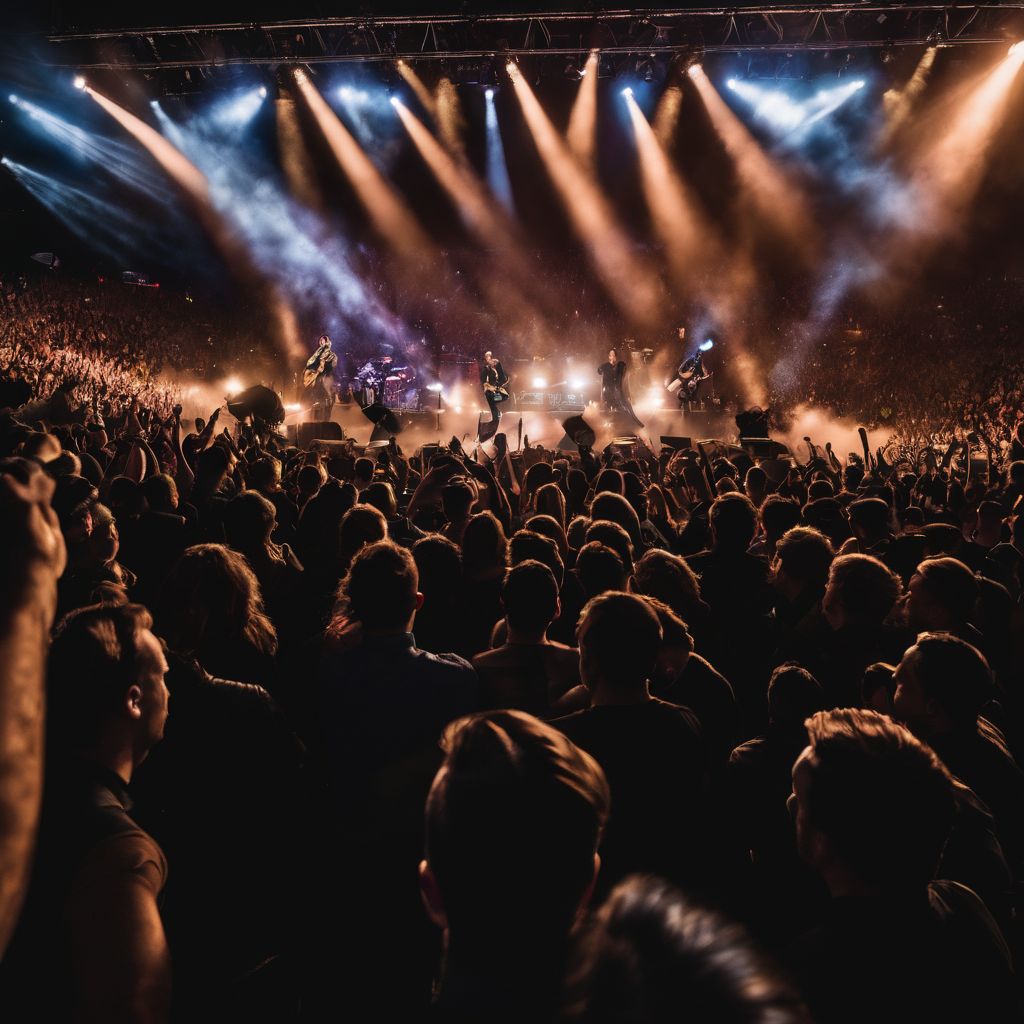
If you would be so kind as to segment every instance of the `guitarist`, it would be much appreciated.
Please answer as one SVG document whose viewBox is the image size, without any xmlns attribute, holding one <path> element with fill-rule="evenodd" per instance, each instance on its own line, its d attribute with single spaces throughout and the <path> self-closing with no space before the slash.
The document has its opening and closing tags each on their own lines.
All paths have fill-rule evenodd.
<svg viewBox="0 0 1024 1024">
<path fill-rule="evenodd" d="M 509 379 L 500 362 L 491 352 L 487 351 L 484 355 L 484 363 L 480 371 L 480 379 L 483 387 L 486 400 L 490 409 L 493 423 L 497 424 L 501 416 L 499 404 L 511 398 L 507 386 Z"/>
<path fill-rule="evenodd" d="M 698 349 L 695 355 L 688 358 L 679 366 L 677 373 L 678 379 L 681 383 L 678 389 L 677 396 L 681 410 L 687 413 L 691 412 L 693 404 L 697 402 L 700 384 L 711 376 L 705 369 L 703 363 L 703 353 Z"/>
<path fill-rule="evenodd" d="M 325 398 L 324 407 L 325 412 L 324 419 L 329 421 L 335 399 L 334 373 L 338 364 L 338 356 L 333 352 L 331 339 L 326 334 L 319 336 L 317 349 L 307 362 L 303 374 L 303 382 L 306 389 L 311 389 L 319 383 L 323 390 Z M 319 401 L 315 403 L 316 407 L 320 405 Z"/>
</svg>

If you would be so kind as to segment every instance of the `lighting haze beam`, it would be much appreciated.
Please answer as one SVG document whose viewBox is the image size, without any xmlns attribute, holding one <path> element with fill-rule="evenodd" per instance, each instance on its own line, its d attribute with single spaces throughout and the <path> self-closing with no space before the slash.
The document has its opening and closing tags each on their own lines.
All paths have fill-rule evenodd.
<svg viewBox="0 0 1024 1024">
<path fill-rule="evenodd" d="M 487 180 L 492 193 L 509 215 L 515 216 L 514 200 L 497 113 L 494 90 L 489 88 L 485 93 L 487 149 Z"/>
<path fill-rule="evenodd" d="M 906 121 L 916 102 L 925 89 L 937 54 L 937 48 L 933 46 L 927 48 L 922 55 L 911 77 L 902 89 L 889 89 L 883 96 L 883 106 L 885 118 L 878 142 L 883 145 L 889 141 Z"/>
<path fill-rule="evenodd" d="M 406 204 L 397 194 L 301 69 L 295 69 L 294 76 L 297 84 L 335 157 L 367 211 L 378 232 L 398 255 L 407 260 L 414 261 L 434 248 Z"/>
<path fill-rule="evenodd" d="M 745 192 L 754 203 L 761 216 L 781 234 L 805 249 L 814 235 L 812 221 L 804 201 L 797 188 L 767 156 L 755 139 L 721 97 L 700 65 L 694 65 L 688 70 L 711 120 L 734 164 Z"/>
<path fill-rule="evenodd" d="M 575 156 L 587 167 L 593 167 L 595 160 L 598 80 L 599 76 L 599 51 L 591 50 L 586 61 L 571 112 L 566 135 L 568 146 Z"/>
<path fill-rule="evenodd" d="M 637 323 L 653 325 L 659 319 L 662 303 L 653 272 L 632 252 L 629 240 L 617 223 L 610 205 L 597 184 L 574 157 L 556 130 L 517 66 L 510 62 L 508 66 L 510 77 L 531 133 L 576 231 L 585 244 L 588 256 L 611 296 L 623 312 Z"/>
<path fill-rule="evenodd" d="M 397 71 L 412 90 L 420 104 L 436 124 L 437 118 L 437 106 L 435 98 L 413 67 L 403 59 L 399 59 L 396 63 Z"/>
</svg>

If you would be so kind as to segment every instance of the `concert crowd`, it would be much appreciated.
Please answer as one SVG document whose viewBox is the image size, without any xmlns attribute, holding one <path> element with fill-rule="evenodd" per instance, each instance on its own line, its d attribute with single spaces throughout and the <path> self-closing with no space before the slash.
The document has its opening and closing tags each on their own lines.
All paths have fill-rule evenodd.
<svg viewBox="0 0 1024 1024">
<path fill-rule="evenodd" d="M 974 359 L 963 388 L 924 390 L 886 448 L 847 454 L 818 437 L 793 460 L 730 444 L 653 451 L 640 442 L 593 448 L 584 429 L 570 451 L 515 447 L 501 431 L 483 449 L 315 442 L 305 450 L 256 423 L 227 428 L 215 410 L 188 430 L 158 373 L 182 359 L 156 323 L 95 320 L 84 302 L 68 320 L 30 288 L 6 290 L 1 356 L 7 383 L 29 379 L 23 406 L 0 411 L 0 514 L 3 518 L 0 714 L 0 1003 L 5 1020 L 214 1021 L 429 1020 L 443 1022 L 821 1022 L 1020 1019 L 1021 883 L 1024 878 L 1024 605 L 1024 466 L 1018 362 Z M 974 432 L 993 452 L 982 468 L 951 443 Z M 69 381 L 59 422 L 44 399 Z"/>
</svg>

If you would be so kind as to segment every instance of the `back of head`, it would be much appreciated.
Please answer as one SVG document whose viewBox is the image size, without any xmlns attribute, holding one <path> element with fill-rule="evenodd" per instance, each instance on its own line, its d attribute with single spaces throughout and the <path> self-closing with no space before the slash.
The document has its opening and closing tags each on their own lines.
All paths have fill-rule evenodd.
<svg viewBox="0 0 1024 1024">
<path fill-rule="evenodd" d="M 157 512 L 172 513 L 176 509 L 178 494 L 174 478 L 167 474 L 161 473 L 149 477 L 142 485 L 143 493 L 150 509 Z"/>
<path fill-rule="evenodd" d="M 462 550 L 465 569 L 469 572 L 504 568 L 508 560 L 508 543 L 503 526 L 494 514 L 487 510 L 472 517 L 466 527 L 462 541 Z"/>
<path fill-rule="evenodd" d="M 367 484 L 373 479 L 375 468 L 375 464 L 373 460 L 364 456 L 356 459 L 354 465 L 354 477 L 357 482 L 363 484 Z"/>
<path fill-rule="evenodd" d="M 79 609 L 66 616 L 56 629 L 49 652 L 47 668 L 47 726 L 53 754 L 61 754 L 87 746 L 96 740 L 104 722 L 117 714 L 129 687 L 136 682 L 139 668 L 139 633 L 153 626 L 148 610 L 137 604 L 102 604 Z"/>
<path fill-rule="evenodd" d="M 274 489 L 281 479 L 281 464 L 279 460 L 271 456 L 265 456 L 255 460 L 249 467 L 248 473 L 250 484 L 255 488 L 262 491 Z"/>
<path fill-rule="evenodd" d="M 416 607 L 418 586 L 418 575 L 412 553 L 390 541 L 381 540 L 363 547 L 355 557 L 341 586 L 341 595 L 346 599 L 351 617 L 360 622 L 366 630 L 400 630 L 405 628 Z"/>
<path fill-rule="evenodd" d="M 297 475 L 297 484 L 301 493 L 308 495 L 315 495 L 320 488 L 323 482 L 323 475 L 319 466 L 312 464 L 306 464 L 301 467 Z"/>
<path fill-rule="evenodd" d="M 807 825 L 827 840 L 826 857 L 834 860 L 866 884 L 887 892 L 924 887 L 933 876 L 952 823 L 954 804 L 952 778 L 933 751 L 904 728 L 885 716 L 866 710 L 845 709 L 815 713 L 807 722 L 809 745 L 793 774 L 799 795 L 798 840 L 807 855 Z M 803 771 L 806 785 L 800 788 L 798 775 Z"/>
<path fill-rule="evenodd" d="M 595 495 L 603 493 L 611 493 L 619 495 L 623 495 L 625 490 L 625 485 L 623 475 L 619 470 L 611 468 L 605 468 L 600 472 L 595 481 L 594 487 Z"/>
<path fill-rule="evenodd" d="M 397 501 L 391 484 L 386 481 L 376 481 L 365 488 L 361 498 L 362 502 L 376 508 L 387 518 L 393 518 L 397 513 Z"/>
<path fill-rule="evenodd" d="M 764 531 L 770 540 L 775 540 L 781 537 L 789 530 L 797 526 L 800 520 L 800 509 L 796 502 L 779 495 L 770 495 L 761 506 L 759 512 Z"/>
<path fill-rule="evenodd" d="M 890 510 L 885 501 L 880 498 L 870 497 L 852 502 L 849 508 L 849 515 L 851 526 L 862 531 L 867 539 L 883 538 L 888 531 Z"/>
<path fill-rule="evenodd" d="M 824 692 L 818 680 L 808 671 L 796 663 L 788 662 L 775 668 L 770 679 L 768 690 L 769 720 L 773 725 L 783 728 L 802 727 L 803 722 L 814 713 L 826 707 Z"/>
<path fill-rule="evenodd" d="M 609 792 L 602 770 L 594 760 L 555 729 L 520 711 L 495 711 L 465 717 L 449 725 L 441 742 L 446 758 L 431 787 L 426 809 L 426 849 L 428 866 L 437 883 L 448 924 L 450 946 L 466 957 L 493 955 L 494 944 L 514 952 L 517 959 L 563 944 L 593 879 L 597 846 L 609 810 Z"/>
<path fill-rule="evenodd" d="M 808 1018 L 797 995 L 791 991 L 760 954 L 743 928 L 690 903 L 689 899 L 663 879 L 634 875 L 618 885 L 595 916 L 581 945 L 578 964 L 569 981 L 569 1021 L 579 1024 L 666 1024 L 671 1021 L 713 1022 L 717 1024 L 804 1024 Z"/>
<path fill-rule="evenodd" d="M 776 548 L 776 556 L 784 573 L 791 579 L 809 588 L 817 589 L 825 586 L 834 557 L 834 552 L 829 539 L 817 530 L 809 527 L 794 527 L 786 532 L 779 541 Z"/>
<path fill-rule="evenodd" d="M 822 498 L 830 498 L 834 496 L 835 492 L 832 483 L 826 479 L 816 479 L 811 482 L 808 488 L 808 500 L 810 501 Z"/>
<path fill-rule="evenodd" d="M 555 483 L 543 484 L 537 491 L 534 500 L 535 509 L 538 514 L 552 517 L 564 528 L 566 515 L 565 498 L 561 488 Z"/>
<path fill-rule="evenodd" d="M 928 523 L 921 529 L 925 539 L 925 554 L 931 556 L 950 553 L 958 547 L 962 539 L 960 530 L 948 523 Z"/>
<path fill-rule="evenodd" d="M 606 520 L 592 520 L 585 533 L 585 542 L 597 541 L 610 547 L 620 556 L 628 575 L 632 575 L 634 567 L 633 557 L 634 549 L 629 535 L 619 524 Z"/>
<path fill-rule="evenodd" d="M 225 537 L 232 548 L 243 553 L 250 553 L 268 544 L 276 522 L 276 509 L 270 501 L 257 491 L 245 491 L 235 497 L 228 503 L 224 516 Z"/>
<path fill-rule="evenodd" d="M 621 592 L 608 592 L 589 601 L 581 613 L 578 637 L 581 654 L 581 674 L 585 683 L 590 687 L 600 681 L 612 689 L 627 691 L 640 687 L 653 673 L 663 636 L 657 615 L 644 598 Z"/>
<path fill-rule="evenodd" d="M 418 540 L 413 546 L 412 551 L 418 572 L 420 589 L 426 595 L 437 593 L 454 593 L 459 589 L 462 579 L 462 552 L 454 542 L 438 534 L 432 534 Z"/>
<path fill-rule="evenodd" d="M 524 479 L 525 489 L 529 492 L 534 492 L 545 484 L 553 482 L 554 478 L 554 471 L 551 465 L 544 461 L 539 461 L 528 467 Z"/>
<path fill-rule="evenodd" d="M 543 514 L 537 514 L 529 518 L 524 525 L 525 529 L 546 536 L 556 544 L 560 557 L 564 559 L 568 549 L 567 541 L 564 529 L 558 520 L 552 516 Z"/>
<path fill-rule="evenodd" d="M 527 560 L 516 565 L 508 573 L 503 584 L 502 602 L 508 624 L 511 629 L 527 634 L 542 634 L 556 617 L 558 610 L 559 587 L 550 569 L 539 561 Z"/>
<path fill-rule="evenodd" d="M 993 697 L 993 682 L 991 670 L 984 656 L 975 647 L 948 633 L 922 633 L 904 656 L 904 661 L 910 664 L 923 691 L 925 699 L 937 703 L 953 724 L 962 729 L 973 729 L 983 706 Z"/>
<path fill-rule="evenodd" d="M 258 581 L 243 555 L 221 544 L 202 544 L 188 548 L 175 565 L 161 589 L 158 620 L 160 635 L 165 638 L 172 649 L 180 653 L 196 653 L 205 650 L 215 650 L 222 645 L 246 639 L 269 653 L 276 649 L 276 635 L 263 610 L 263 603 Z"/>
<path fill-rule="evenodd" d="M 591 518 L 596 521 L 603 520 L 614 522 L 623 528 L 629 536 L 635 550 L 639 550 L 642 546 L 642 540 L 640 522 L 635 510 L 627 499 L 618 494 L 603 493 L 596 496 L 591 506 Z"/>
<path fill-rule="evenodd" d="M 626 585 L 626 573 L 622 560 L 613 549 L 597 541 L 591 541 L 583 546 L 578 553 L 575 568 L 585 595 L 588 599 L 609 591 L 623 591 Z"/>
<path fill-rule="evenodd" d="M 711 507 L 709 518 L 714 537 L 715 550 L 744 551 L 751 545 L 757 524 L 757 513 L 751 501 L 744 495 L 737 493 L 728 493 L 717 497 Z"/>
<path fill-rule="evenodd" d="M 973 572 L 963 562 L 951 557 L 929 558 L 918 566 L 916 574 L 934 602 L 940 605 L 958 622 L 965 623 L 972 617 L 978 596 L 978 583 Z"/>
<path fill-rule="evenodd" d="M 519 530 L 513 535 L 508 547 L 510 565 L 515 566 L 526 560 L 536 560 L 547 566 L 552 572 L 560 587 L 564 576 L 564 565 L 554 541 L 544 535 L 528 530 Z"/>
<path fill-rule="evenodd" d="M 384 539 L 387 535 L 387 523 L 380 511 L 369 505 L 355 505 L 346 512 L 341 520 L 339 531 L 339 547 L 342 563 L 347 566 L 359 550 L 364 546 Z"/>
<path fill-rule="evenodd" d="M 838 601 L 849 621 L 866 625 L 880 625 L 890 613 L 900 595 L 902 587 L 900 579 L 879 560 L 871 556 L 856 554 L 849 554 L 835 558 L 830 567 L 826 607 L 830 599 Z"/>
<path fill-rule="evenodd" d="M 660 549 L 652 549 L 644 554 L 634 567 L 633 580 L 634 589 L 639 593 L 656 598 L 670 607 L 678 614 L 685 617 L 686 613 L 700 598 L 699 580 L 684 559 Z"/>
<path fill-rule="evenodd" d="M 468 517 L 475 498 L 474 492 L 466 481 L 458 479 L 453 479 L 442 489 L 441 496 L 442 509 L 445 517 L 449 522 L 459 522 Z"/>
</svg>

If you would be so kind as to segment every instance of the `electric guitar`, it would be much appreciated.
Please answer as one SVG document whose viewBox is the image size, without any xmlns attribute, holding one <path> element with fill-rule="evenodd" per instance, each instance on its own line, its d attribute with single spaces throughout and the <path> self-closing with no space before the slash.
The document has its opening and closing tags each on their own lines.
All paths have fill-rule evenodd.
<svg viewBox="0 0 1024 1024">
<path fill-rule="evenodd" d="M 501 384 L 494 384 L 487 382 L 483 382 L 483 388 L 486 393 L 493 395 L 495 401 L 505 401 L 510 399 L 511 395 L 507 388 L 511 378 L 506 378 Z"/>
</svg>

